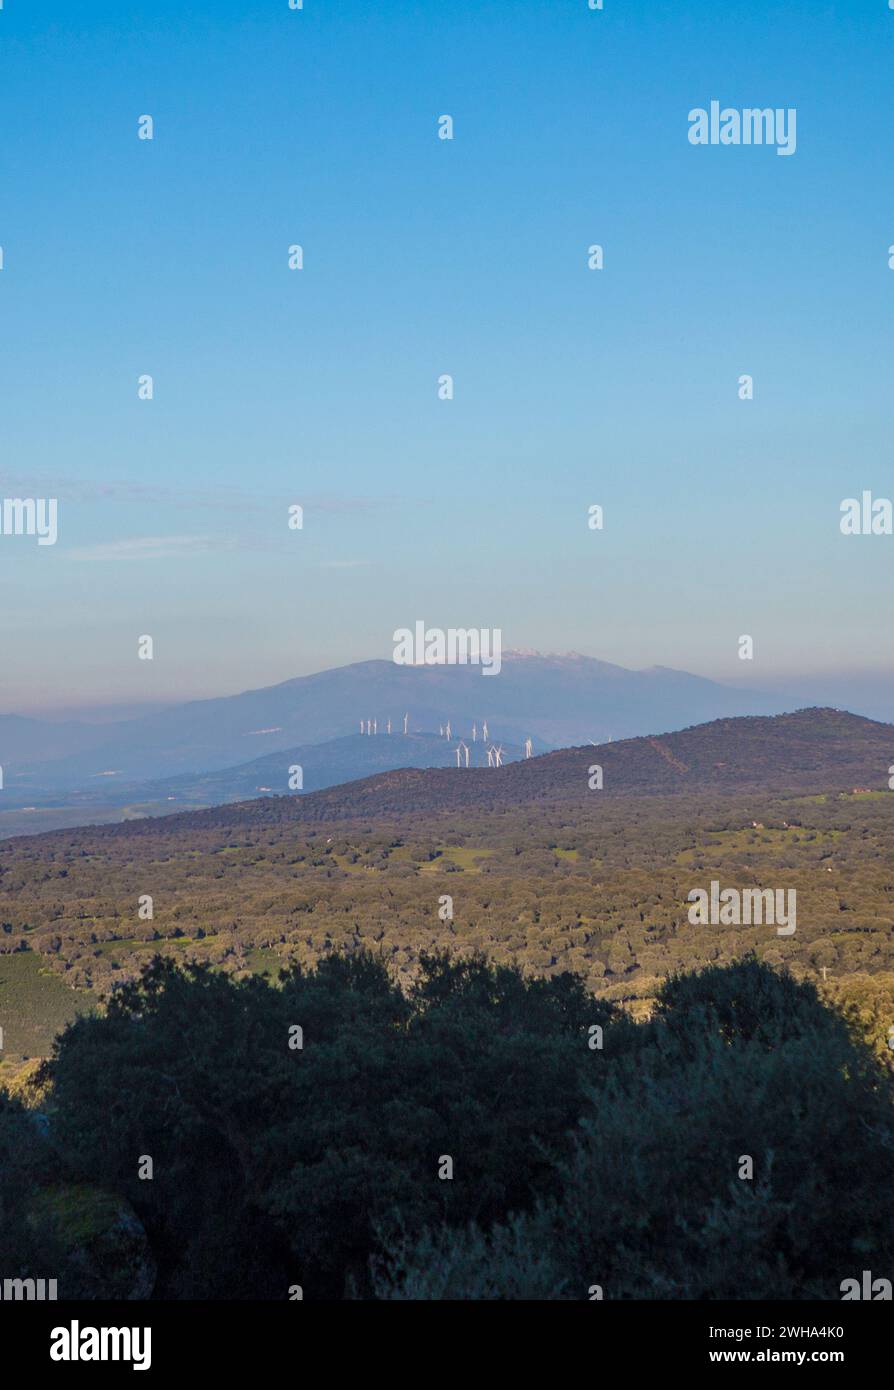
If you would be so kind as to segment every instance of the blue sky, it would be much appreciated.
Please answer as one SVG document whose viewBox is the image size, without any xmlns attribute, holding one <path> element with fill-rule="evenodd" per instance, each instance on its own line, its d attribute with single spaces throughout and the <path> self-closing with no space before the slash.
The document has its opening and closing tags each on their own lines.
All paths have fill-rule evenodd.
<svg viewBox="0 0 894 1390">
<path fill-rule="evenodd" d="M 58 545 L 0 535 L 2 710 L 225 693 L 392 651 L 392 630 L 415 622 L 502 628 L 504 646 L 580 651 L 631 666 L 662 664 L 765 687 L 807 676 L 891 671 L 893 537 L 841 537 L 838 504 L 863 490 L 894 497 L 891 460 L 894 186 L 890 176 L 894 15 L 883 0 L 642 3 L 625 0 L 520 3 L 311 0 L 297 13 L 283 0 L 205 3 L 5 0 L 0 16 L 0 463 L 2 495 L 59 497 Z M 797 108 L 797 151 L 689 145 L 687 113 L 715 99 L 725 105 Z M 155 661 L 136 661 L 137 636 L 154 635 Z M 287 530 L 286 506 L 305 506 L 304 531 Z M 755 661 L 737 660 L 739 634 L 754 635 Z M 587 247 L 604 245 L 605 270 L 587 270 Z M 455 376 L 455 400 L 437 400 L 440 374 Z M 589 504 L 606 508 L 602 533 L 587 529 Z M 290 243 L 304 246 L 305 269 L 287 270 Z M 140 374 L 153 374 L 154 400 L 137 400 Z M 141 114 L 155 119 L 154 141 L 136 139 Z M 738 400 L 740 374 L 753 375 L 755 400 Z M 454 141 L 437 139 L 437 118 L 450 113 Z"/>
</svg>

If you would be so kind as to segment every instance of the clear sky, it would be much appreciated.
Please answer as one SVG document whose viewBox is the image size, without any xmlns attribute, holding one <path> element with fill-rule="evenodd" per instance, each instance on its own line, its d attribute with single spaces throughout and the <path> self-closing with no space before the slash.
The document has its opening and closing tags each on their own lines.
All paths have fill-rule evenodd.
<svg viewBox="0 0 894 1390">
<path fill-rule="evenodd" d="M 579 0 L 309 0 L 296 12 L 283 0 L 3 0 L 0 24 L 0 493 L 60 499 L 59 543 L 0 535 L 2 710 L 225 693 L 392 651 L 392 630 L 415 623 L 501 628 L 504 646 L 579 651 L 630 666 L 665 664 L 737 683 L 772 684 L 811 674 L 891 671 L 893 536 L 842 537 L 838 504 L 865 489 L 892 498 L 893 243 L 894 15 L 884 0 L 605 0 L 602 12 Z M 797 149 L 691 146 L 687 113 L 714 100 L 725 106 L 797 108 Z M 154 636 L 155 661 L 137 661 L 137 637 Z M 304 506 L 304 530 L 287 529 L 288 504 Z M 753 663 L 736 658 L 741 633 L 755 639 Z M 289 244 L 304 246 L 304 270 L 288 270 Z M 605 507 L 604 531 L 588 530 L 588 507 Z M 455 377 L 455 399 L 438 400 L 440 374 Z M 153 375 L 154 400 L 138 400 L 137 378 Z M 603 244 L 604 270 L 587 268 L 590 244 Z M 754 400 L 739 400 L 738 378 L 753 375 Z M 437 138 L 442 114 L 454 117 L 454 140 Z M 138 140 L 138 119 L 153 117 L 154 140 Z"/>
</svg>

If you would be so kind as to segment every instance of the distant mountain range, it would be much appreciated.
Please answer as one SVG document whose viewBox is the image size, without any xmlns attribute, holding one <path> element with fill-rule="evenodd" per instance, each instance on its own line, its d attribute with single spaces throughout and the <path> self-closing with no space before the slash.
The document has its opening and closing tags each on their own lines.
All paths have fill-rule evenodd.
<svg viewBox="0 0 894 1390">
<path fill-rule="evenodd" d="M 567 801 L 571 815 L 574 804 L 597 797 L 779 791 L 785 793 L 888 791 L 889 769 L 894 763 L 894 726 L 833 709 L 809 709 L 779 716 L 722 719 L 672 733 L 559 750 L 497 768 L 452 767 L 404 768 L 307 794 L 258 798 L 235 804 L 130 822 L 127 826 L 105 827 L 95 834 L 189 833 L 192 829 L 219 826 L 235 831 L 250 826 L 400 817 L 463 811 L 485 811 Z M 602 789 L 590 789 L 594 767 L 602 768 Z"/>
<path fill-rule="evenodd" d="M 506 765 L 521 757 L 526 739 L 532 738 L 534 751 L 618 742 L 729 718 L 776 715 L 798 706 L 791 697 L 728 687 L 691 674 L 658 666 L 637 672 L 578 654 L 505 653 L 500 674 L 485 677 L 476 666 L 403 667 L 390 661 L 362 662 L 241 694 L 171 706 L 112 723 L 51 722 L 10 715 L 0 717 L 0 765 L 4 771 L 0 801 L 0 837 L 63 826 L 168 813 L 182 807 L 219 804 L 289 791 L 289 767 L 301 765 L 305 794 L 403 768 L 456 769 L 456 742 L 463 737 L 473 751 L 469 771 L 486 762 L 482 739 L 486 719 L 490 742 L 502 743 Z M 375 736 L 359 732 L 371 719 L 378 722 Z M 452 742 L 437 735 L 450 721 Z"/>
<path fill-rule="evenodd" d="M 487 752 L 482 738 L 468 740 L 457 764 L 458 739 L 432 733 L 378 732 L 374 734 L 352 734 L 342 738 L 278 751 L 235 767 L 119 786 L 112 784 L 91 792 L 96 805 L 126 796 L 129 801 L 151 802 L 170 801 L 178 804 L 169 808 L 175 811 L 180 804 L 214 805 L 258 796 L 287 793 L 293 768 L 301 768 L 301 791 L 309 792 L 395 768 L 430 768 L 465 767 L 467 747 L 470 769 L 488 766 Z M 524 757 L 524 747 L 509 743 L 500 743 L 501 763 L 506 764 Z"/>
<path fill-rule="evenodd" d="M 468 739 L 473 721 L 488 720 L 492 737 L 521 745 L 530 736 L 552 748 L 670 729 L 723 716 L 776 713 L 793 706 L 785 697 L 727 687 L 697 676 L 660 667 L 637 672 L 584 656 L 505 655 L 499 675 L 484 676 L 479 666 L 412 667 L 383 660 L 358 663 L 231 696 L 188 703 L 112 724 L 52 723 L 14 715 L 0 716 L 0 761 L 6 773 L 6 787 L 86 788 L 87 780 L 111 774 L 121 781 L 140 781 L 238 766 L 275 751 L 322 743 L 358 731 L 360 720 L 377 719 L 382 732 L 389 717 L 397 731 L 408 713 L 410 731 L 431 731 L 451 719 L 454 731 Z"/>
<path fill-rule="evenodd" d="M 433 813 L 470 807 L 495 809 L 546 800 L 580 801 L 593 796 L 755 791 L 806 792 L 834 790 L 888 790 L 889 769 L 894 763 L 894 727 L 839 710 L 810 709 L 779 716 L 724 719 L 665 735 L 644 737 L 601 745 L 563 749 L 495 770 L 401 770 L 330 789 L 296 800 L 265 804 L 273 814 L 318 821 L 387 815 Z M 230 806 L 224 814 L 248 818 L 268 814 L 264 803 Z M 591 768 L 602 768 L 602 790 L 590 790 Z"/>
</svg>

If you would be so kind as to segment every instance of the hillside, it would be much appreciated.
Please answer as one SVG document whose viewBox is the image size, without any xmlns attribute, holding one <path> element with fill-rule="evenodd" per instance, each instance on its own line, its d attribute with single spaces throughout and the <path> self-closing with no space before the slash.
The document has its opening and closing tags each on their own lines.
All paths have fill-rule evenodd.
<svg viewBox="0 0 894 1390">
<path fill-rule="evenodd" d="M 798 792 L 888 788 L 889 767 L 894 763 L 894 727 L 838 710 L 820 709 L 769 717 L 723 719 L 670 734 L 560 750 L 498 768 L 403 768 L 303 796 L 268 798 L 176 816 L 170 828 L 274 824 L 285 819 L 308 823 L 511 807 L 540 802 L 587 802 L 590 798 L 748 791 Z M 141 821 L 102 833 L 152 834 L 152 823 Z M 589 790 L 590 768 L 597 765 L 603 769 L 602 791 Z"/>
<path fill-rule="evenodd" d="M 297 795 L 300 789 L 289 787 L 294 767 L 302 768 L 302 794 L 401 768 L 456 768 L 458 741 L 435 733 L 391 733 L 384 730 L 368 735 L 358 733 L 320 743 L 284 749 L 233 767 L 147 781 L 124 781 L 112 776 L 96 776 L 61 797 L 54 789 L 36 786 L 7 790 L 0 804 L 0 839 L 85 825 L 112 824 L 169 815 L 182 808 L 213 806 L 278 794 Z M 467 741 L 469 768 L 487 767 L 487 749 L 481 738 Z M 524 757 L 524 746 L 500 741 L 501 760 L 505 765 Z M 459 749 L 464 768 L 466 753 Z"/>
<path fill-rule="evenodd" d="M 235 695 L 178 705 L 152 714 L 106 726 L 52 725 L 8 717 L 0 719 L 0 764 L 5 768 L 7 789 L 29 801 L 48 796 L 84 796 L 103 777 L 126 783 L 234 767 L 275 752 L 337 739 L 357 730 L 360 719 L 391 720 L 396 731 L 407 714 L 410 731 L 431 730 L 450 719 L 457 736 L 470 738 L 473 721 L 489 720 L 492 738 L 521 745 L 529 735 L 548 748 L 672 729 L 723 716 L 774 713 L 794 706 L 786 699 L 726 687 L 700 677 L 659 667 L 637 672 L 584 656 L 507 655 L 498 676 L 485 677 L 477 666 L 410 667 L 385 660 L 362 662 Z"/>
<path fill-rule="evenodd" d="M 495 770 L 392 773 L 324 793 L 301 802 L 301 818 L 320 820 L 377 814 L 436 812 L 466 806 L 509 806 L 544 800 L 583 800 L 593 795 L 676 794 L 726 790 L 805 791 L 863 787 L 876 790 L 888 787 L 889 766 L 894 762 L 894 727 L 836 710 L 806 710 L 779 716 L 719 720 L 671 734 L 561 750 Z M 589 789 L 590 767 L 601 766 L 604 784 L 600 792 Z"/>
<path fill-rule="evenodd" d="M 0 953 L 35 952 L 40 971 L 0 970 L 0 1013 L 13 1038 L 33 1037 L 34 991 L 48 972 L 66 985 L 103 994 L 130 978 L 155 953 L 208 962 L 227 973 L 275 972 L 287 961 L 311 962 L 330 950 L 369 947 L 385 953 L 402 979 L 413 977 L 423 952 L 446 946 L 464 952 L 477 949 L 543 973 L 578 970 L 594 991 L 640 1006 L 670 970 L 738 958 L 746 949 L 838 990 L 852 977 L 877 979 L 870 1008 L 880 1027 L 889 1016 L 889 984 L 894 978 L 894 884 L 891 873 L 891 794 L 887 784 L 894 728 L 832 710 L 809 710 L 778 718 L 719 721 L 663 737 L 553 753 L 498 769 L 408 769 L 306 795 L 271 798 L 114 826 L 84 827 L 0 843 Z M 761 925 L 705 929 L 688 922 L 687 892 L 714 877 L 731 884 L 798 888 L 798 933 L 785 941 Z M 605 767 L 605 790 L 588 790 L 587 769 L 600 760 Z M 452 919 L 438 916 L 444 893 L 455 905 Z M 140 914 L 147 895 L 152 899 L 152 917 Z"/>
</svg>

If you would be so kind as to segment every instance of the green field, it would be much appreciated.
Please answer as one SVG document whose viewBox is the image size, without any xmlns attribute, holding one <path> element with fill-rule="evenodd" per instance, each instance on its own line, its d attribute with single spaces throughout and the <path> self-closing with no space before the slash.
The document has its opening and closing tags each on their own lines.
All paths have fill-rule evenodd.
<svg viewBox="0 0 894 1390">
<path fill-rule="evenodd" d="M 39 954 L 28 951 L 0 955 L 0 1027 L 3 1031 L 0 1059 L 0 1082 L 20 1070 L 23 1060 L 49 1056 L 56 1034 L 76 1016 L 102 1007 L 97 993 L 82 989 L 72 990 L 60 978 L 45 967 Z M 162 947 L 170 954 L 170 948 L 193 946 L 189 938 L 164 943 L 124 941 L 102 943 L 97 949 L 104 956 L 128 955 L 137 952 L 146 956 Z M 273 950 L 254 947 L 245 953 L 245 969 L 257 974 L 267 974 L 275 980 L 283 962 Z"/>
<path fill-rule="evenodd" d="M 441 870 L 450 865 L 466 872 L 480 872 L 480 861 L 492 855 L 494 850 L 486 848 L 474 848 L 458 845 L 444 845 L 435 849 L 433 859 L 419 864 L 420 871 L 431 872 Z"/>
<path fill-rule="evenodd" d="M 54 1036 L 79 1013 L 88 1012 L 97 1004 L 96 996 L 87 991 L 70 989 L 58 975 L 50 973 L 42 964 L 42 958 L 33 951 L 0 955 L 0 1026 L 3 1030 L 3 1047 L 0 1060 L 17 1061 L 24 1057 L 49 1056 Z"/>
</svg>

